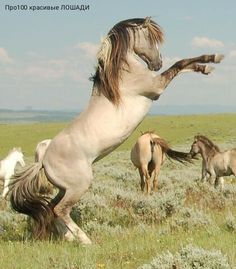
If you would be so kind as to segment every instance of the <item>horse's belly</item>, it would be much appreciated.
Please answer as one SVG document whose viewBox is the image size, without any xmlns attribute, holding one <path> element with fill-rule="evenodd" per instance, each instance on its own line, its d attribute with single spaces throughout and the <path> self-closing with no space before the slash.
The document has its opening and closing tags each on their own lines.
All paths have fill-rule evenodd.
<svg viewBox="0 0 236 269">
<path fill-rule="evenodd" d="M 230 167 L 222 167 L 221 169 L 217 168 L 219 169 L 216 169 L 216 173 L 218 177 L 228 176 L 232 175 L 232 169 L 231 171 Z"/>
</svg>

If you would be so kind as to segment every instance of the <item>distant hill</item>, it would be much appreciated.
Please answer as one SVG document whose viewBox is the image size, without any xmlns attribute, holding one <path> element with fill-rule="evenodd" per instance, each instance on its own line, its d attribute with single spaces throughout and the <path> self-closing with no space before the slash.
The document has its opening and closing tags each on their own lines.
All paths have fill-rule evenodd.
<svg viewBox="0 0 236 269">
<path fill-rule="evenodd" d="M 1 124 L 8 123 L 23 123 L 44 122 L 59 122 L 68 121 L 74 118 L 78 113 L 79 112 L 58 111 L 50 111 L 30 110 L 24 110 L 16 111 L 10 110 L 0 109 L 0 122 Z"/>
<path fill-rule="evenodd" d="M 231 113 L 236 113 L 236 104 L 235 106 L 231 106 L 211 105 L 158 105 L 158 103 L 153 105 L 150 111 L 150 114 L 165 115 L 177 115 L 198 114 L 212 114 Z"/>
<path fill-rule="evenodd" d="M 80 111 L 54 111 L 32 110 L 19 110 L 19 111 L 7 109 L 0 109 L 0 124 L 13 123 L 23 123 L 46 122 L 59 122 L 70 121 L 78 115 Z M 201 114 L 205 114 L 236 113 L 236 106 L 204 105 L 172 105 L 174 106 L 169 105 L 165 106 L 166 105 L 158 105 L 158 103 L 153 105 L 150 111 L 150 114 L 155 115 L 178 115 Z"/>
</svg>

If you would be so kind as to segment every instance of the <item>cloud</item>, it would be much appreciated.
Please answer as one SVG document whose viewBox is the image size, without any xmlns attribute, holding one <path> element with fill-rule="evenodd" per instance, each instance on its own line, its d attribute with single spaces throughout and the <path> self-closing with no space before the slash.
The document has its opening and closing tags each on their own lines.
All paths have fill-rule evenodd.
<svg viewBox="0 0 236 269">
<path fill-rule="evenodd" d="M 13 61 L 8 54 L 8 53 L 4 48 L 0 47 L 0 62 L 8 64 L 13 62 Z"/>
<path fill-rule="evenodd" d="M 99 46 L 100 45 L 89 42 L 80 42 L 82 43 L 77 43 L 74 47 L 74 49 L 79 49 L 83 51 L 88 58 L 94 58 L 96 55 L 98 51 Z"/>
<path fill-rule="evenodd" d="M 204 48 L 202 47 L 208 48 L 212 48 L 217 49 L 215 48 L 220 48 L 224 47 L 224 43 L 221 41 L 215 39 L 211 39 L 207 37 L 194 37 L 192 41 L 192 45 L 193 47 L 197 47 Z"/>
</svg>

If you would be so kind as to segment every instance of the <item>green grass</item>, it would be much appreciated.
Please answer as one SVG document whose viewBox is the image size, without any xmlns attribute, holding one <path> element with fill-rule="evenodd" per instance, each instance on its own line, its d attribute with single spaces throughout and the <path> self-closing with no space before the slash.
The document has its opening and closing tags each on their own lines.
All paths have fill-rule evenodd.
<svg viewBox="0 0 236 269">
<path fill-rule="evenodd" d="M 155 257 L 168 250 L 174 253 L 187 244 L 191 244 L 209 250 L 221 250 L 227 257 L 232 269 L 236 264 L 236 188 L 235 179 L 227 180 L 226 190 L 222 192 L 198 181 L 201 171 L 200 161 L 186 166 L 166 161 L 161 170 L 159 181 L 159 191 L 148 198 L 140 192 L 138 172 L 134 168 L 129 159 L 130 148 L 135 142 L 141 131 L 154 130 L 174 147 L 189 150 L 194 134 L 201 133 L 207 135 L 221 147 L 234 147 L 236 143 L 235 139 L 236 129 L 236 114 L 227 114 L 223 115 L 177 116 L 148 116 L 130 138 L 113 153 L 94 165 L 94 180 L 90 189 L 73 211 L 73 217 L 87 233 L 91 238 L 93 245 L 84 247 L 75 242 L 55 241 L 33 241 L 27 228 L 27 220 L 19 214 L 12 212 L 9 206 L 9 202 L 0 201 L 0 268 L 9 269 L 37 269 L 46 268 L 69 269 L 133 269 L 151 261 Z M 58 133 L 67 123 L 41 123 L 38 124 L 0 125 L 0 156 L 4 156 L 12 146 L 21 146 L 30 159 L 33 155 L 35 146 L 40 140 L 52 137 Z M 233 216 L 231 230 L 227 225 L 229 216 Z M 190 212 L 188 217 L 184 212 Z"/>
<path fill-rule="evenodd" d="M 129 150 L 141 133 L 148 130 L 153 130 L 162 137 L 166 139 L 172 146 L 180 144 L 180 145 L 190 143 L 192 142 L 194 135 L 201 133 L 206 135 L 213 139 L 216 143 L 231 142 L 236 139 L 236 114 L 220 114 L 218 115 L 200 115 L 178 116 L 148 116 L 138 127 L 128 140 L 119 147 L 118 150 Z M 15 146 L 21 146 L 27 156 L 32 156 L 34 152 L 37 143 L 42 140 L 53 137 L 69 123 L 50 123 L 28 124 L 20 124 L 14 125 L 0 124 L 0 157 L 4 157 L 10 149 Z"/>
<path fill-rule="evenodd" d="M 105 234 L 101 234 L 99 238 L 93 238 L 94 245 L 84 247 L 76 243 L 60 242 L 1 242 L 0 252 L 1 262 L 1 268 L 8 269 L 21 269 L 25 268 L 29 269 L 54 268 L 60 269 L 64 268 L 69 269 L 75 268 L 92 269 L 98 268 L 119 269 L 132 269 L 150 261 L 154 257 L 168 250 L 171 252 L 177 252 L 181 247 L 190 243 L 209 250 L 214 249 L 220 250 L 225 254 L 229 256 L 231 264 L 235 264 L 236 256 L 236 236 L 226 231 L 220 231 L 212 235 L 208 232 L 200 229 L 189 232 L 180 231 L 159 236 L 158 231 L 159 227 L 149 227 L 144 231 L 140 232 L 135 229 L 124 230 L 119 236 Z"/>
<path fill-rule="evenodd" d="M 236 114 L 220 114 L 218 115 L 198 115 L 176 116 L 150 116 L 146 118 L 136 130 L 130 138 L 122 145 L 120 147 L 121 150 L 127 150 L 131 147 L 138 137 L 140 133 L 149 130 L 153 130 L 163 138 L 167 140 L 172 145 L 185 144 L 189 143 L 189 144 L 193 141 L 193 137 L 197 134 L 203 134 L 207 136 L 217 143 L 221 143 L 227 141 L 235 141 L 236 146 Z"/>
</svg>

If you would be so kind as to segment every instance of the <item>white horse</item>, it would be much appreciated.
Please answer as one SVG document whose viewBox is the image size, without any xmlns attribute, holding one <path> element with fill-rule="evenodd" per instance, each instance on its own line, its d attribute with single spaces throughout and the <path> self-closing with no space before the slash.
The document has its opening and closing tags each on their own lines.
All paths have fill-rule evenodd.
<svg viewBox="0 0 236 269">
<path fill-rule="evenodd" d="M 12 188 L 11 199 L 12 207 L 17 211 L 33 217 L 35 221 L 35 233 L 39 238 L 50 232 L 56 216 L 67 228 L 64 236 L 69 240 L 77 239 L 84 244 L 91 244 L 90 240 L 72 219 L 70 213 L 72 208 L 89 188 L 93 179 L 92 164 L 107 155 L 125 141 L 145 117 L 154 101 L 158 99 L 175 76 L 182 72 L 189 71 L 199 72 L 203 74 L 209 74 L 213 68 L 204 63 L 219 63 L 224 56 L 218 54 L 201 56 L 179 61 L 167 70 L 160 74 L 155 73 L 162 67 L 162 61 L 158 46 L 163 42 L 163 34 L 161 28 L 150 18 L 137 18 L 119 22 L 111 29 L 102 43 L 97 57 L 98 65 L 93 80 L 94 84 L 91 97 L 87 108 L 70 124 L 51 141 L 42 161 L 34 163 L 26 170 L 16 176 L 16 181 Z M 43 170 L 50 182 L 60 190 L 54 199 L 48 200 L 38 195 L 35 190 L 40 170 Z"/>
<path fill-rule="evenodd" d="M 4 184 L 3 190 L 2 197 L 5 198 L 9 190 L 9 186 L 10 180 L 13 175 L 15 171 L 15 168 L 18 162 L 23 168 L 25 166 L 24 157 L 24 156 L 20 148 L 14 148 L 8 153 L 7 157 L 0 161 L 0 179 L 3 180 Z"/>
</svg>

